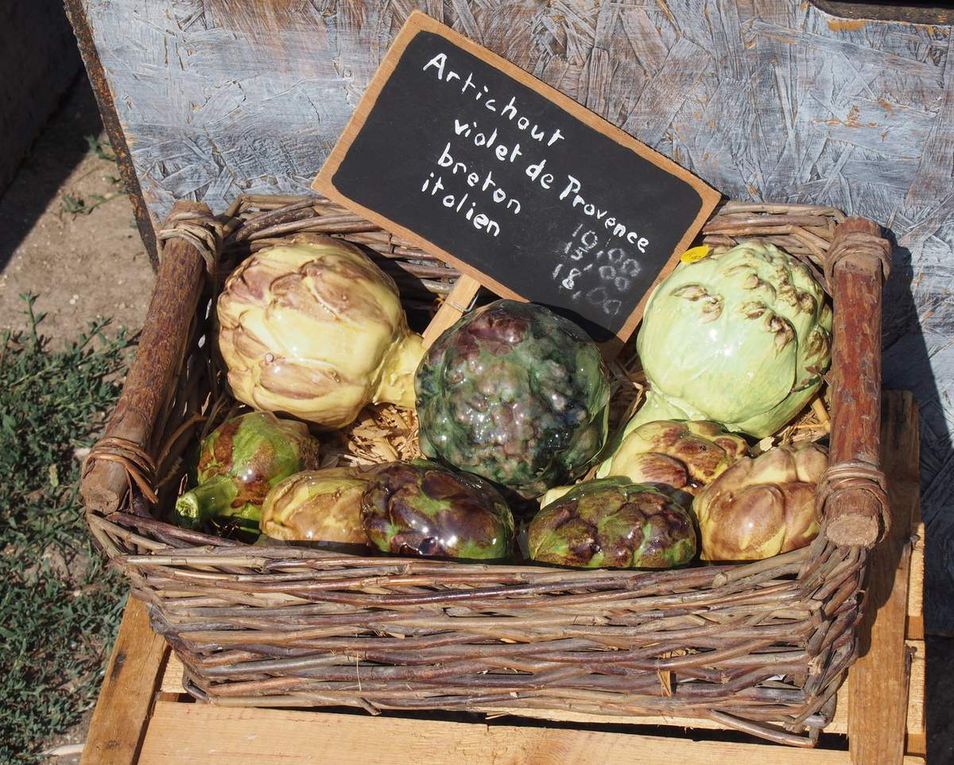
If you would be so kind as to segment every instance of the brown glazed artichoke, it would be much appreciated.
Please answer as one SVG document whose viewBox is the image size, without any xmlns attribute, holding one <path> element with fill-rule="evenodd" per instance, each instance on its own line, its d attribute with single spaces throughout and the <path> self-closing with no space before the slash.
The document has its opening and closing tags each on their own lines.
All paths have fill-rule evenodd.
<svg viewBox="0 0 954 765">
<path fill-rule="evenodd" d="M 229 276 L 217 301 L 218 347 L 228 369 L 228 382 L 236 398 L 256 409 L 288 413 L 331 430 L 350 424 L 367 403 L 389 402 L 408 408 L 414 406 L 413 375 L 423 352 L 421 337 L 409 331 L 395 283 L 359 250 L 346 242 L 316 235 L 298 235 L 291 244 L 266 248 L 250 256 Z"/>
<path fill-rule="evenodd" d="M 420 460 L 412 463 L 394 462 L 372 469 L 372 476 L 362 500 L 362 521 L 370 542 L 381 550 L 392 553 L 458 559 L 497 559 L 509 556 L 514 536 L 514 522 L 506 502 L 491 484 L 476 476 L 458 473 L 436 464 Z"/>
<path fill-rule="evenodd" d="M 826 469 L 828 461 L 826 450 L 814 444 L 799 446 L 777 446 L 755 458 L 743 458 L 700 492 L 692 503 L 701 531 L 702 557 L 707 560 L 725 561 L 762 559 L 806 546 L 819 533 L 814 509 L 816 485 Z"/>
<path fill-rule="evenodd" d="M 368 544 L 361 520 L 361 499 L 368 483 L 367 471 L 356 467 L 338 467 L 299 472 L 283 480 L 268 493 L 262 509 L 261 530 L 268 537 L 288 541 L 320 541 L 353 544 Z"/>
<path fill-rule="evenodd" d="M 542 509 L 531 521 L 528 531 L 530 556 L 533 560 L 567 566 L 593 568 L 641 568 L 662 569 L 688 564 L 696 554 L 696 534 L 688 511 L 666 494 L 646 485 L 632 483 L 625 478 L 611 477 L 582 483 Z"/>
<path fill-rule="evenodd" d="M 502 299 L 465 316 L 437 339 L 417 370 L 416 385 L 421 447 L 427 457 L 437 458 L 466 472 L 478 474 L 529 498 L 538 496 L 550 487 L 573 480 L 583 474 L 603 447 L 606 437 L 610 387 L 599 349 L 579 327 L 541 306 Z"/>
<path fill-rule="evenodd" d="M 711 421 L 688 421 L 662 420 L 643 424 L 627 434 L 611 457 L 600 466 L 596 476 L 624 476 L 637 483 L 663 484 L 693 495 L 703 486 L 709 483 L 739 459 L 748 454 L 748 445 L 742 437 L 728 432 L 719 424 Z"/>
</svg>

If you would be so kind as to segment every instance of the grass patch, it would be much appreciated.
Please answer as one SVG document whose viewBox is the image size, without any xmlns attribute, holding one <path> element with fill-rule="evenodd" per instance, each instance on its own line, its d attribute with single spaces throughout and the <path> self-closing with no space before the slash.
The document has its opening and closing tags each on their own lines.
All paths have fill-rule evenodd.
<svg viewBox="0 0 954 765">
<path fill-rule="evenodd" d="M 74 450 L 90 445 L 105 413 L 117 399 L 130 341 L 122 329 L 112 337 L 105 335 L 106 320 L 99 321 L 61 350 L 54 350 L 39 329 L 44 316 L 34 311 L 35 296 L 25 295 L 26 329 L 0 331 L 0 582 L 0 643 L 0 707 L 0 763 L 34 763 L 48 740 L 78 722 L 94 702 L 101 681 L 105 654 L 113 640 L 121 615 L 125 586 L 120 576 L 106 569 L 101 555 L 94 550 L 85 526 L 78 490 L 79 466 Z"/>
</svg>

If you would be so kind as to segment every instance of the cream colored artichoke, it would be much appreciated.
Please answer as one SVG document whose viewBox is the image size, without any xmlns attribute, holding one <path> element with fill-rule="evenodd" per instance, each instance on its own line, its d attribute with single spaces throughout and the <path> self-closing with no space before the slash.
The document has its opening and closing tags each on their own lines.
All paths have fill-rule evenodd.
<svg viewBox="0 0 954 765">
<path fill-rule="evenodd" d="M 828 460 L 826 450 L 814 444 L 797 446 L 777 446 L 755 458 L 743 458 L 724 472 L 695 497 L 692 507 L 697 517 L 701 534 L 703 559 L 723 561 L 763 559 L 806 546 L 819 533 L 814 508 L 816 485 L 827 468 Z"/>
<path fill-rule="evenodd" d="M 354 246 L 325 236 L 300 235 L 290 243 L 264 249 L 247 258 L 228 278 L 217 304 L 219 350 L 228 370 L 228 382 L 236 398 L 257 409 L 290 414 L 331 430 L 351 423 L 367 403 L 389 402 L 411 409 L 414 404 L 413 377 L 423 351 L 421 337 L 410 332 L 395 283 Z"/>
<path fill-rule="evenodd" d="M 340 467 L 299 472 L 280 482 L 266 496 L 262 510 L 261 529 L 264 534 L 272 538 L 289 541 L 321 541 L 358 544 L 368 544 L 368 539 L 361 522 L 361 499 L 370 478 L 360 468 Z"/>
</svg>

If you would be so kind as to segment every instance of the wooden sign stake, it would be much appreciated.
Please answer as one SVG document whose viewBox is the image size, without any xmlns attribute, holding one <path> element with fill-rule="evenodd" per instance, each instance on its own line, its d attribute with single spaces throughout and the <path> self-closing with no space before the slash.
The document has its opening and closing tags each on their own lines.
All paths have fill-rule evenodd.
<svg viewBox="0 0 954 765">
<path fill-rule="evenodd" d="M 438 337 L 458 320 L 469 308 L 473 302 L 481 286 L 477 280 L 465 274 L 461 274 L 454 286 L 443 302 L 423 334 L 424 348 L 429 348 Z"/>
</svg>

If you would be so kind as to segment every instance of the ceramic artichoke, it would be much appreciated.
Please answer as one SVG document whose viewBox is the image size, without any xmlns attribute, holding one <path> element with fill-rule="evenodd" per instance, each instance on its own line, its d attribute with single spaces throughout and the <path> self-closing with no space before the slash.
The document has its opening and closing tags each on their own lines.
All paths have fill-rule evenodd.
<svg viewBox="0 0 954 765">
<path fill-rule="evenodd" d="M 815 394 L 830 363 L 830 335 L 832 316 L 821 287 L 804 264 L 772 245 L 749 242 L 693 263 L 681 265 L 654 290 L 646 309 L 637 340 L 638 352 L 651 387 L 646 401 L 626 430 L 646 422 L 667 419 L 714 420 L 734 431 L 742 431 L 760 438 L 775 433 L 795 416 Z"/>
<path fill-rule="evenodd" d="M 218 347 L 228 369 L 228 382 L 236 398 L 256 409 L 288 413 L 328 429 L 349 425 L 367 403 L 390 402 L 409 408 L 413 406 L 413 375 L 423 352 L 421 337 L 410 332 L 395 283 L 357 248 L 345 242 L 317 235 L 299 235 L 289 244 L 267 248 L 250 256 L 229 276 L 217 301 Z"/>
<path fill-rule="evenodd" d="M 399 554 L 458 559 L 499 559 L 510 554 L 514 536 L 514 523 L 508 505 L 492 485 L 477 476 L 457 473 L 434 463 L 418 461 L 411 463 L 391 463 L 375 468 L 362 500 L 363 526 L 371 543 L 383 551 Z"/>
<path fill-rule="evenodd" d="M 417 372 L 416 385 L 421 447 L 427 456 L 491 480 L 527 498 L 538 496 L 551 486 L 570 481 L 584 473 L 605 444 L 610 387 L 599 349 L 579 327 L 541 306 L 502 299 L 469 314 L 440 336 L 425 356 Z"/>
<path fill-rule="evenodd" d="M 739 459 L 748 454 L 748 446 L 744 438 L 728 432 L 719 424 L 711 421 L 685 421 L 663 420 L 643 424 L 630 431 L 623 439 L 613 454 L 601 464 L 596 477 L 623 476 L 637 483 L 665 484 L 693 495 L 703 486 L 709 483 Z"/>
<path fill-rule="evenodd" d="M 368 544 L 361 520 L 361 500 L 368 483 L 367 471 L 356 467 L 337 467 L 303 471 L 290 476 L 274 486 L 265 498 L 260 525 L 262 532 L 269 537 L 287 541 L 321 541 L 354 544 Z"/>
<path fill-rule="evenodd" d="M 743 458 L 701 491 L 693 500 L 693 509 L 698 519 L 703 559 L 726 561 L 763 559 L 805 546 L 818 534 L 818 526 L 815 515 L 815 495 L 816 485 L 827 468 L 828 458 L 824 448 L 813 444 L 775 447 L 755 458 Z"/>
<path fill-rule="evenodd" d="M 670 496 L 647 485 L 633 483 L 626 478 L 611 477 L 582 483 L 539 511 L 529 524 L 528 537 L 530 556 L 533 560 L 567 566 L 593 568 L 669 568 L 689 563 L 696 554 L 696 534 L 688 511 Z"/>
<path fill-rule="evenodd" d="M 271 488 L 288 476 L 303 470 L 316 468 L 318 464 L 318 441 L 310 436 L 305 423 L 281 419 L 268 412 L 252 412 L 228 420 L 211 432 L 201 443 L 196 473 L 198 486 L 178 497 L 175 507 L 175 517 L 178 524 L 189 528 L 199 528 L 214 520 L 233 523 L 244 529 L 258 533 L 261 508 Z"/>
</svg>

